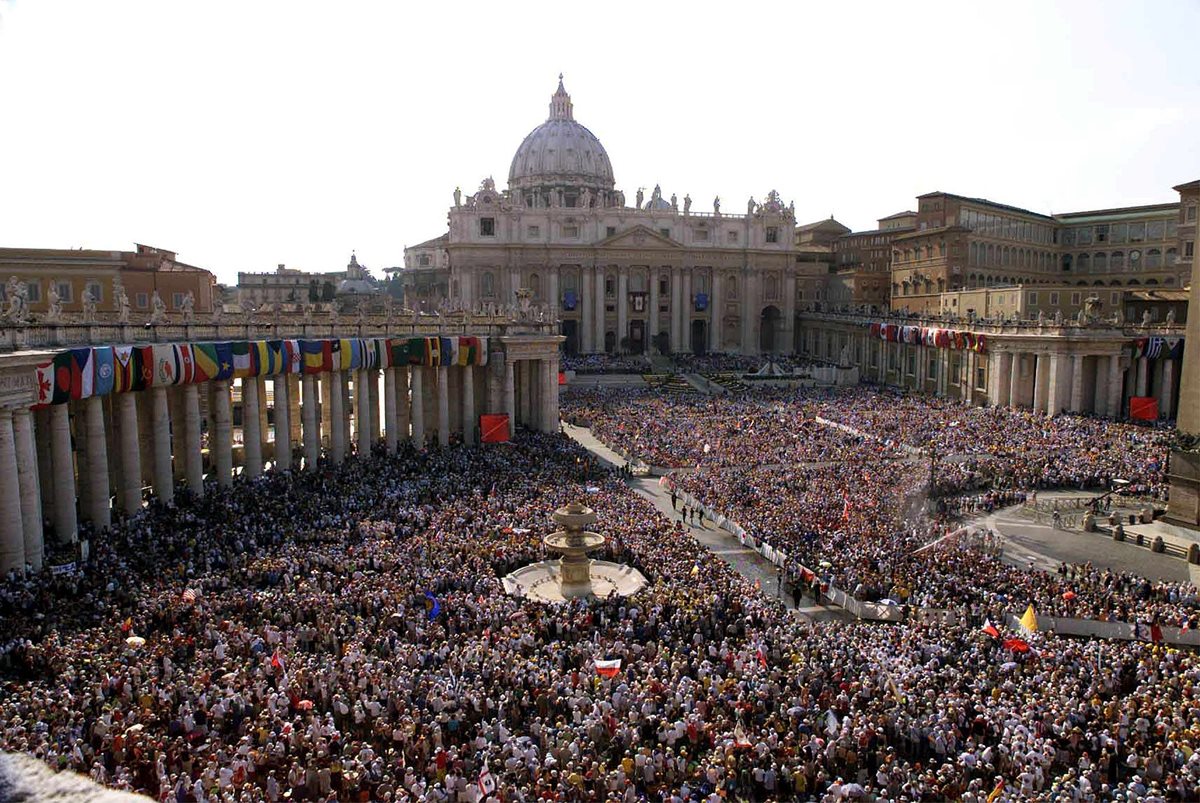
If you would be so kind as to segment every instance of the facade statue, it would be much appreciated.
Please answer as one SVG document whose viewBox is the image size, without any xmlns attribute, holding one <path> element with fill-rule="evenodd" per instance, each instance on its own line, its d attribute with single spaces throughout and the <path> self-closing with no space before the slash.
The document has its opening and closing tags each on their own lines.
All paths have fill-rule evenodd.
<svg viewBox="0 0 1200 803">
<path fill-rule="evenodd" d="M 1175 308 L 1173 307 L 1168 309 L 1166 316 L 1165 323 L 1169 326 L 1174 325 L 1176 321 L 1176 317 Z"/>
<path fill-rule="evenodd" d="M 1054 316 L 1054 324 L 1057 326 L 1063 326 L 1063 315 L 1060 309 L 1056 309 Z"/>
<path fill-rule="evenodd" d="M 713 205 L 714 211 L 714 215 L 719 216 L 720 214 L 720 199 L 719 195 L 714 197 Z"/>
<path fill-rule="evenodd" d="M 1123 314 L 1119 308 L 1115 311 L 1113 321 L 1115 325 L 1119 326 L 1123 325 L 1124 321 Z"/>
<path fill-rule="evenodd" d="M 185 295 L 181 304 L 181 309 L 185 323 L 192 323 L 194 320 L 194 314 L 195 300 L 193 292 L 190 289 Z"/>
<path fill-rule="evenodd" d="M 82 295 L 81 300 L 83 312 L 83 321 L 90 324 L 96 322 L 96 315 L 98 300 L 92 292 L 89 284 L 85 289 Z"/>
<path fill-rule="evenodd" d="M 128 324 L 130 315 L 130 303 L 124 287 L 119 278 L 114 278 L 113 283 L 113 292 L 114 306 L 118 315 L 118 322 L 122 324 Z"/>
<path fill-rule="evenodd" d="M 156 289 L 152 294 L 151 303 L 151 309 L 150 324 L 158 324 L 164 322 L 166 315 L 166 306 Z"/>
<path fill-rule="evenodd" d="M 1037 325 L 1040 327 L 1044 327 L 1046 323 L 1046 317 L 1044 311 L 1039 310 L 1037 316 Z"/>
<path fill-rule="evenodd" d="M 47 294 L 48 308 L 45 317 L 45 322 L 59 322 L 62 318 L 62 310 L 63 304 L 62 299 L 58 291 L 58 280 L 50 280 Z"/>
<path fill-rule="evenodd" d="M 678 211 L 678 205 L 677 194 L 673 193 L 670 200 L 671 205 L 674 211 Z"/>
<path fill-rule="evenodd" d="M 795 218 L 795 209 L 794 200 L 789 203 L 788 208 L 788 216 L 794 220 Z"/>
<path fill-rule="evenodd" d="M 644 194 L 643 188 L 638 188 L 636 195 L 636 205 L 640 210 L 643 206 Z"/>
<path fill-rule="evenodd" d="M 213 307 L 211 319 L 213 324 L 218 325 L 221 323 L 224 313 L 224 304 L 218 299 L 213 305 Z"/>
<path fill-rule="evenodd" d="M 755 200 L 752 195 L 748 201 L 747 210 L 747 215 L 753 215 L 755 211 L 756 205 L 757 205 Z"/>
<path fill-rule="evenodd" d="M 684 201 L 684 214 L 690 214 L 690 210 L 692 202 L 692 200 L 688 194 L 685 194 Z"/>
<path fill-rule="evenodd" d="M 1099 309 L 1102 303 L 1098 296 L 1089 296 L 1084 301 L 1083 309 L 1085 317 L 1088 321 L 1093 321 L 1097 319 L 1099 314 Z"/>
<path fill-rule="evenodd" d="M 650 200 L 653 205 L 653 202 L 661 200 L 662 197 L 661 192 L 661 188 L 659 184 L 656 184 L 654 189 L 652 192 Z"/>
<path fill-rule="evenodd" d="M 1143 311 L 1142 319 L 1141 324 L 1142 327 L 1149 327 L 1152 322 L 1152 317 L 1149 309 Z"/>
<path fill-rule="evenodd" d="M 580 193 L 578 205 L 585 209 L 590 208 L 592 197 L 591 191 L 585 186 Z"/>
<path fill-rule="evenodd" d="M 615 205 L 619 207 L 624 208 L 626 203 L 625 198 L 623 191 L 617 191 L 615 198 Z"/>
<path fill-rule="evenodd" d="M 454 200 L 454 204 L 455 208 L 461 208 L 461 203 L 462 193 L 460 187 L 456 187 L 453 194 Z"/>
<path fill-rule="evenodd" d="M 848 367 L 851 365 L 850 356 L 850 348 L 848 343 L 844 343 L 841 349 L 839 357 L 839 366 L 844 367 Z"/>
</svg>

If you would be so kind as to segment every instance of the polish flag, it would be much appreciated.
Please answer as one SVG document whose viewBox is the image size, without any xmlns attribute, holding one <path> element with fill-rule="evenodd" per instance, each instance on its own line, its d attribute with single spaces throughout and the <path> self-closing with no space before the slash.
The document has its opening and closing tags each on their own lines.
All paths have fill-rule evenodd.
<svg viewBox="0 0 1200 803">
<path fill-rule="evenodd" d="M 1000 638 L 1000 633 L 996 627 L 990 622 L 990 619 L 986 619 L 983 628 L 983 632 L 994 638 Z"/>
<path fill-rule="evenodd" d="M 616 676 L 620 671 L 622 663 L 621 658 L 609 660 L 596 659 L 595 664 L 596 670 L 599 675 L 606 678 L 611 678 Z"/>
<path fill-rule="evenodd" d="M 277 670 L 284 670 L 285 666 L 284 661 L 277 651 L 272 655 L 271 662 L 271 666 Z"/>
</svg>

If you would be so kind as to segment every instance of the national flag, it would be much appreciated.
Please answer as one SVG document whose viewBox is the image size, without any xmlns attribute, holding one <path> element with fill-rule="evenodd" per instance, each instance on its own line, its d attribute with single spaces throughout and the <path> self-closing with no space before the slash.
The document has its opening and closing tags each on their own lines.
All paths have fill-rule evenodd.
<svg viewBox="0 0 1200 803">
<path fill-rule="evenodd" d="M 284 353 L 285 373 L 298 374 L 302 372 L 304 361 L 304 356 L 300 348 L 300 341 L 297 339 L 287 339 L 283 341 Z"/>
<path fill-rule="evenodd" d="M 441 365 L 440 339 L 436 337 L 424 338 L 425 344 L 425 354 L 422 364 L 428 366 L 435 367 Z"/>
<path fill-rule="evenodd" d="M 178 363 L 180 367 L 180 383 L 187 384 L 194 382 L 195 367 L 194 352 L 194 346 L 191 344 L 177 344 L 176 348 L 178 352 Z"/>
<path fill-rule="evenodd" d="M 181 367 L 179 357 L 179 353 L 174 345 L 168 344 L 159 344 L 151 347 L 154 370 L 154 377 L 153 384 L 162 385 L 173 385 L 181 382 Z"/>
<path fill-rule="evenodd" d="M 343 341 L 338 339 L 326 341 L 329 349 L 329 356 L 328 363 L 330 371 L 343 371 L 341 351 Z"/>
<path fill-rule="evenodd" d="M 57 354 L 48 362 L 35 368 L 38 404 L 43 405 L 64 403 L 70 399 L 71 367 L 71 353 L 65 351 Z"/>
<path fill-rule="evenodd" d="M 192 588 L 188 588 L 183 591 L 182 597 L 183 601 L 188 604 L 194 604 L 197 598 L 196 592 Z"/>
<path fill-rule="evenodd" d="M 1020 624 L 1023 629 L 1030 633 L 1037 632 L 1038 628 L 1038 623 L 1035 611 L 1033 605 L 1029 604 L 1026 611 L 1020 620 Z"/>
<path fill-rule="evenodd" d="M 95 366 L 93 350 L 91 347 L 71 349 L 71 399 L 85 399 L 94 395 Z"/>
<path fill-rule="evenodd" d="M 849 521 L 851 506 L 850 499 L 847 492 L 843 491 L 843 496 L 844 502 L 841 521 L 844 523 Z"/>
<path fill-rule="evenodd" d="M 439 601 L 435 595 L 427 589 L 424 593 L 427 616 L 430 621 L 434 620 L 439 614 L 441 610 L 441 606 Z"/>
<path fill-rule="evenodd" d="M 315 374 L 331 370 L 330 361 L 331 357 L 330 340 L 305 340 L 300 342 L 300 346 L 303 356 L 303 372 L 307 374 Z"/>
<path fill-rule="evenodd" d="M 447 365 L 456 366 L 460 365 L 460 358 L 461 344 L 459 336 L 446 338 L 449 348 L 449 359 L 445 361 Z"/>
<path fill-rule="evenodd" d="M 110 346 L 94 347 L 95 376 L 94 395 L 99 396 L 107 395 L 113 392 L 115 376 L 113 350 Z"/>
<path fill-rule="evenodd" d="M 990 621 L 990 619 L 986 619 L 982 631 L 993 638 L 1000 638 L 1000 631 Z"/>
<path fill-rule="evenodd" d="M 219 371 L 219 362 L 215 343 L 202 343 L 192 345 L 193 369 L 192 382 L 199 383 L 214 379 Z"/>
<path fill-rule="evenodd" d="M 114 393 L 129 392 L 134 389 L 134 376 L 136 367 L 133 348 L 129 346 L 113 346 L 114 358 Z"/>
<path fill-rule="evenodd" d="M 832 736 L 838 732 L 840 728 L 840 724 L 836 715 L 832 710 L 828 710 L 826 717 L 825 731 L 827 735 Z"/>
<path fill-rule="evenodd" d="M 133 626 L 133 622 L 131 617 L 129 617 L 121 624 L 120 629 L 122 633 L 128 633 L 132 632 Z"/>
<path fill-rule="evenodd" d="M 496 781 L 485 764 L 478 777 L 477 784 L 481 793 L 485 796 L 494 794 L 497 788 Z"/>
<path fill-rule="evenodd" d="M 345 345 L 343 348 L 343 357 L 344 367 L 348 369 L 357 369 L 362 367 L 362 339 L 353 339 L 343 340 L 344 344 L 348 344 L 349 350 L 347 351 Z M 346 362 L 348 356 L 349 360 L 348 365 Z"/>
<path fill-rule="evenodd" d="M 1163 642 L 1163 635 L 1161 627 L 1156 621 L 1150 625 L 1150 638 L 1152 642 L 1159 643 Z"/>
<path fill-rule="evenodd" d="M 281 671 L 286 671 L 285 662 L 276 649 L 271 658 L 271 666 L 275 669 Z"/>
<path fill-rule="evenodd" d="M 234 378 L 245 378 L 257 376 L 258 372 L 256 362 L 257 350 L 252 343 L 244 341 L 231 342 L 233 373 Z"/>
<path fill-rule="evenodd" d="M 765 646 L 760 644 L 757 649 L 757 658 L 760 665 L 765 668 L 768 664 L 767 654 Z"/>
<path fill-rule="evenodd" d="M 1025 653 L 1030 651 L 1030 645 L 1024 640 L 1016 637 L 1004 640 L 1003 645 L 1006 649 L 1016 653 Z"/>
<path fill-rule="evenodd" d="M 155 385 L 156 369 L 154 346 L 144 346 L 142 347 L 135 347 L 134 352 L 136 370 L 134 390 L 144 390 Z"/>
<path fill-rule="evenodd" d="M 285 368 L 283 350 L 283 344 L 281 340 L 262 340 L 253 343 L 258 367 L 258 375 L 267 376 L 279 375 L 284 372 Z"/>
<path fill-rule="evenodd" d="M 995 803 L 1002 796 L 1005 786 L 1005 782 L 1003 778 L 1001 778 L 993 790 L 986 799 L 985 803 Z"/>
<path fill-rule="evenodd" d="M 595 659 L 594 663 L 598 675 L 607 678 L 615 677 L 621 671 L 622 661 L 621 657 L 614 659 Z"/>
</svg>

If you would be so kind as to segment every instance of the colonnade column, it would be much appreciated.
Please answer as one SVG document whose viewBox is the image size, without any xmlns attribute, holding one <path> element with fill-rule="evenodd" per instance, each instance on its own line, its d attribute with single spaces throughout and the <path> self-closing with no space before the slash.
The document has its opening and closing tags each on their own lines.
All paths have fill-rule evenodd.
<svg viewBox="0 0 1200 803">
<path fill-rule="evenodd" d="M 593 316 L 595 304 L 593 299 L 594 289 L 594 283 L 591 279 L 591 268 L 580 265 L 579 270 L 579 297 L 580 325 L 578 345 L 580 353 L 590 353 L 594 351 L 593 340 L 594 331 Z"/>
<path fill-rule="evenodd" d="M 450 428 L 449 423 L 449 408 L 448 367 L 440 365 L 437 369 L 437 415 L 438 441 L 440 446 L 445 447 L 449 445 Z"/>
<path fill-rule="evenodd" d="M 597 266 L 595 270 L 595 319 L 594 323 L 595 329 L 595 352 L 602 354 L 605 350 L 605 275 L 603 266 Z M 516 419 L 512 419 L 514 427 Z"/>
<path fill-rule="evenodd" d="M 503 386 L 504 408 L 509 418 L 510 428 L 510 434 L 515 434 L 516 428 L 516 401 L 514 372 L 515 368 L 514 362 L 507 354 L 505 357 Z"/>
<path fill-rule="evenodd" d="M 386 450 L 388 454 L 396 454 L 398 441 L 396 417 L 397 409 L 396 386 L 396 368 L 390 367 L 384 370 L 384 421 Z"/>
<path fill-rule="evenodd" d="M 90 509 L 88 513 L 94 527 L 99 531 L 111 526 L 110 488 L 103 402 L 103 397 L 91 396 L 84 401 L 84 411 L 86 419 L 86 429 L 88 464 L 87 481 L 90 487 Z"/>
<path fill-rule="evenodd" d="M 1171 408 L 1174 388 L 1174 361 L 1169 359 L 1165 359 L 1162 364 L 1160 385 L 1159 402 L 1159 408 L 1160 414 L 1164 417 L 1170 417 L 1173 412 Z"/>
<path fill-rule="evenodd" d="M 618 268 L 617 293 L 617 320 L 616 345 L 618 352 L 623 351 L 622 343 L 628 336 L 628 269 L 625 265 Z"/>
<path fill-rule="evenodd" d="M 397 430 L 397 449 L 400 441 L 409 438 L 410 426 L 409 375 L 409 368 L 405 366 L 395 368 L 395 373 L 397 404 L 396 418 Z"/>
<path fill-rule="evenodd" d="M 301 378 L 301 411 L 302 437 L 304 457 L 304 471 L 315 471 L 319 462 L 320 448 L 317 422 L 318 422 L 317 408 L 318 402 L 316 380 L 312 374 L 303 374 Z"/>
<path fill-rule="evenodd" d="M 1145 357 L 1140 357 L 1137 362 L 1135 392 L 1139 396 L 1144 397 L 1149 395 L 1149 360 Z"/>
<path fill-rule="evenodd" d="M 61 543 L 75 542 L 77 538 L 76 485 L 68 408 L 65 403 L 50 406 L 50 420 L 52 459 L 54 474 L 54 521 L 57 540 Z M 136 420 L 134 426 L 136 431 Z"/>
<path fill-rule="evenodd" d="M 542 383 L 540 403 L 541 419 L 541 428 L 543 432 L 553 433 L 558 431 L 557 388 L 557 360 L 546 359 L 541 361 L 542 368 Z"/>
<path fill-rule="evenodd" d="M 13 411 L 8 408 L 0 408 L 0 575 L 5 575 L 13 569 L 23 573 L 26 561 L 24 527 L 18 477 L 17 452 L 13 424 Z"/>
<path fill-rule="evenodd" d="M 414 367 L 411 372 L 411 437 L 413 445 L 419 449 L 425 446 L 425 433 L 423 395 L 423 375 L 421 367 Z"/>
<path fill-rule="evenodd" d="M 169 505 L 173 504 L 174 479 L 173 472 L 169 410 L 165 386 L 155 386 L 151 389 L 154 468 L 154 493 L 163 504 Z"/>
<path fill-rule="evenodd" d="M 256 377 L 243 377 L 241 385 L 242 398 L 243 474 L 252 479 L 261 475 L 263 468 L 262 439 L 260 408 L 261 404 L 259 384 Z"/>
<path fill-rule="evenodd" d="M 686 352 L 692 352 L 691 339 L 691 318 L 694 307 L 692 287 L 692 268 L 681 269 L 681 281 L 682 287 L 681 291 L 680 326 L 680 350 Z"/>
<path fill-rule="evenodd" d="M 670 351 L 674 353 L 683 352 L 681 340 L 681 298 L 682 294 L 681 281 L 681 268 L 677 266 L 671 266 L 670 271 Z"/>
<path fill-rule="evenodd" d="M 344 377 L 341 371 L 333 371 L 327 375 L 330 383 L 330 430 L 331 454 L 334 465 L 344 462 L 346 446 L 344 436 L 345 432 L 343 424 L 345 414 L 343 388 Z"/>
<path fill-rule="evenodd" d="M 204 494 L 203 475 L 203 462 L 201 438 L 201 420 L 199 402 L 199 388 L 195 383 L 182 386 L 184 456 L 183 456 L 185 476 L 188 489 L 193 495 L 200 497 Z"/>
<path fill-rule="evenodd" d="M 274 394 L 274 402 L 275 466 L 277 470 L 290 470 L 292 462 L 292 451 L 291 444 L 289 386 L 287 374 L 273 376 Z"/>
<path fill-rule="evenodd" d="M 1066 374 L 1068 367 L 1066 356 L 1056 352 L 1049 355 L 1048 386 L 1046 405 L 1043 411 L 1052 415 L 1067 406 L 1069 390 Z"/>
<path fill-rule="evenodd" d="M 232 416 L 230 392 L 230 383 L 227 379 L 213 382 L 212 395 L 213 406 L 215 467 L 218 486 L 224 488 L 231 487 L 233 481 L 232 440 Z"/>
<path fill-rule="evenodd" d="M 1041 353 L 1036 355 L 1034 392 L 1032 408 L 1040 412 L 1047 412 L 1049 399 L 1050 358 L 1048 354 Z"/>
<path fill-rule="evenodd" d="M 656 337 L 659 332 L 659 310 L 660 302 L 659 297 L 660 293 L 658 276 L 658 272 L 656 268 L 651 267 L 648 272 L 649 292 L 646 333 L 647 344 L 646 353 L 650 353 L 651 347 L 657 345 Z"/>
<path fill-rule="evenodd" d="M 13 423 L 16 469 L 19 490 L 25 561 L 35 571 L 42 569 L 44 548 L 43 522 L 38 464 L 33 429 L 33 415 L 28 408 L 22 407 L 13 411 Z"/>
<path fill-rule="evenodd" d="M 1023 406 L 1023 401 L 1021 397 L 1021 372 L 1023 359 L 1023 355 L 1015 352 L 1012 356 L 1010 371 L 1009 394 L 1008 406 L 1013 407 L 1018 407 Z"/>
<path fill-rule="evenodd" d="M 461 368 L 462 404 L 462 426 L 464 443 L 469 445 L 475 443 L 476 422 L 475 417 L 474 367 L 469 365 Z"/>
</svg>

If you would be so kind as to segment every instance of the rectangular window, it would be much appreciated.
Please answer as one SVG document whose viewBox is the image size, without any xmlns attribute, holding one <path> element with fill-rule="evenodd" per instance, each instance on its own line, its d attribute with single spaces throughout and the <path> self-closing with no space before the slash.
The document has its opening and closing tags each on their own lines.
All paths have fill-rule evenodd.
<svg viewBox="0 0 1200 803">
<path fill-rule="evenodd" d="M 615 236 L 616 232 L 616 226 L 607 226 L 606 229 L 606 237 L 611 237 Z"/>
<path fill-rule="evenodd" d="M 1049 302 L 1051 306 L 1057 306 L 1059 302 L 1059 292 L 1050 292 Z"/>
<path fill-rule="evenodd" d="M 670 238 L 671 233 L 669 228 L 660 228 L 660 234 L 666 238 Z"/>
<path fill-rule="evenodd" d="M 611 278 L 605 278 L 605 293 L 607 296 L 611 296 L 615 294 L 615 289 L 614 280 Z"/>
<path fill-rule="evenodd" d="M 182 307 L 184 301 L 185 293 L 176 292 L 172 294 L 172 305 L 176 310 Z"/>
<path fill-rule="evenodd" d="M 1188 241 L 1184 243 L 1184 256 L 1191 259 L 1194 255 L 1194 241 Z"/>
<path fill-rule="evenodd" d="M 148 293 L 140 292 L 135 295 L 135 302 L 137 307 L 143 309 L 148 306 Z"/>
<path fill-rule="evenodd" d="M 1108 241 L 1109 226 L 1105 224 L 1106 225 L 1097 225 L 1095 228 L 1095 241 L 1098 243 L 1102 243 Z"/>
<path fill-rule="evenodd" d="M 778 227 L 771 226 L 766 228 L 766 243 L 774 243 L 778 242 Z"/>
<path fill-rule="evenodd" d="M 1197 206 L 1192 206 L 1188 207 L 1187 212 L 1187 222 L 1195 222 L 1197 219 Z"/>
<path fill-rule="evenodd" d="M 27 282 L 27 286 L 28 300 L 31 302 L 37 302 L 41 300 L 40 282 L 35 280 Z"/>
<path fill-rule="evenodd" d="M 495 236 L 495 222 L 494 218 L 480 218 L 480 232 L 481 236 Z"/>
<path fill-rule="evenodd" d="M 697 241 L 706 242 L 709 240 L 709 233 L 707 229 L 696 229 L 695 232 L 695 238 Z"/>
<path fill-rule="evenodd" d="M 564 238 L 578 238 L 579 234 L 579 229 L 577 225 L 564 225 L 562 230 Z"/>
<path fill-rule="evenodd" d="M 61 302 L 64 303 L 71 303 L 73 299 L 72 284 L 68 281 L 60 281 L 55 283 L 55 288 Z"/>
<path fill-rule="evenodd" d="M 1031 305 L 1038 305 L 1038 292 L 1028 292 L 1028 303 Z"/>
<path fill-rule="evenodd" d="M 1142 223 L 1134 223 L 1129 225 L 1129 242 L 1141 242 L 1145 240 L 1145 231 L 1146 227 L 1144 222 Z"/>
<path fill-rule="evenodd" d="M 103 302 L 103 292 L 102 285 L 98 282 L 92 281 L 87 283 L 87 291 L 95 301 L 98 304 Z"/>
<path fill-rule="evenodd" d="M 540 226 L 536 225 L 529 225 L 527 228 L 527 236 L 531 238 L 536 238 L 540 237 Z"/>
<path fill-rule="evenodd" d="M 1075 306 L 1079 305 L 1081 302 L 1081 294 L 1078 292 L 1073 292 L 1071 295 L 1071 304 Z"/>
<path fill-rule="evenodd" d="M 731 244 L 735 244 L 739 241 L 738 234 L 737 230 L 731 230 L 727 232 L 727 242 Z"/>
<path fill-rule="evenodd" d="M 659 283 L 660 287 L 660 295 L 666 296 L 669 292 L 669 280 L 665 278 L 661 278 Z"/>
</svg>

